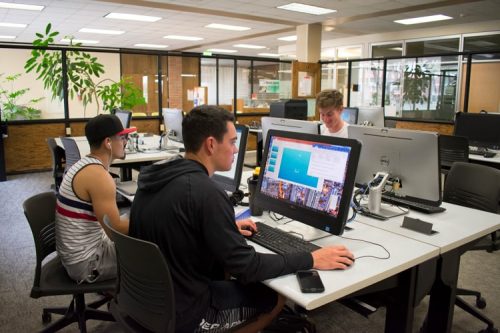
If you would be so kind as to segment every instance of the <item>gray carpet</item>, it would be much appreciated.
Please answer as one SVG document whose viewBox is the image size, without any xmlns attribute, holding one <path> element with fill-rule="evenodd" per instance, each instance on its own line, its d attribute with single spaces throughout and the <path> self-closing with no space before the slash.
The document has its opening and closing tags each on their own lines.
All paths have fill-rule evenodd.
<svg viewBox="0 0 500 333">
<path fill-rule="evenodd" d="M 42 328 L 41 318 L 42 308 L 48 306 L 65 306 L 69 304 L 69 297 L 47 297 L 35 300 L 29 297 L 34 272 L 35 260 L 34 245 L 30 229 L 22 211 L 22 202 L 31 195 L 49 190 L 51 181 L 50 172 L 12 176 L 8 176 L 8 181 L 0 183 L 0 332 L 33 332 Z M 482 311 L 500 326 L 500 293 L 498 278 L 500 274 L 500 251 L 490 254 L 483 251 L 473 251 L 465 254 L 462 258 L 459 286 L 471 287 L 482 291 L 488 303 L 487 307 Z M 367 319 L 335 302 L 310 312 L 310 316 L 317 324 L 318 332 L 383 332 L 385 309 L 380 309 Z M 486 326 L 456 307 L 452 332 L 477 332 Z M 88 332 L 122 332 L 117 324 L 88 321 Z M 427 299 L 423 300 L 416 311 L 415 318 L 414 333 L 418 331 L 427 310 Z M 61 332 L 78 332 L 77 324 L 74 324 Z"/>
</svg>

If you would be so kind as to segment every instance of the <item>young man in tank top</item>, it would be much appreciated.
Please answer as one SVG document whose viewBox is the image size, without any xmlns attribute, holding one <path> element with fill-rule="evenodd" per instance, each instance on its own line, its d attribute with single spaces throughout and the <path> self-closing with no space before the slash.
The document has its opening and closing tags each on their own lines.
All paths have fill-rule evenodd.
<svg viewBox="0 0 500 333">
<path fill-rule="evenodd" d="M 114 246 L 103 228 L 103 216 L 108 215 L 114 228 L 127 235 L 129 220 L 121 217 L 116 203 L 116 185 L 108 170 L 113 160 L 125 158 L 125 149 L 128 134 L 135 131 L 135 127 L 124 129 L 118 117 L 114 115 L 102 114 L 89 120 L 85 128 L 85 133 L 90 146 L 90 154 L 82 158 L 67 171 L 60 186 L 56 209 L 56 246 L 58 254 L 70 277 L 78 282 L 92 282 L 116 277 L 116 256 Z"/>
</svg>

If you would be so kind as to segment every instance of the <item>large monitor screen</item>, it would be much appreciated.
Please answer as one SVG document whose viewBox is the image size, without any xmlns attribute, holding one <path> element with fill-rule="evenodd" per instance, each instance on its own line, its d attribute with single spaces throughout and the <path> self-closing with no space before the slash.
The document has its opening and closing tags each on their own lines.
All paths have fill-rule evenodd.
<svg viewBox="0 0 500 333">
<path fill-rule="evenodd" d="M 363 147 L 360 158 L 356 181 L 358 185 L 368 184 L 377 172 L 387 172 L 389 176 L 400 181 L 401 186 L 397 191 L 397 195 L 416 201 L 438 206 L 441 202 L 441 189 L 438 138 L 438 134 L 434 132 L 417 131 L 391 128 L 379 128 L 354 125 L 348 127 L 348 137 L 360 141 Z"/>
<path fill-rule="evenodd" d="M 169 139 L 176 141 L 183 142 L 182 132 L 182 128 L 183 114 L 182 110 L 178 109 L 170 108 L 163 108 L 162 111 L 164 121 L 165 133 L 167 133 Z"/>
<path fill-rule="evenodd" d="M 357 124 L 358 116 L 358 108 L 352 107 L 345 107 L 347 108 L 343 108 L 343 110 L 341 114 L 341 119 L 348 123 L 349 124 Z"/>
<path fill-rule="evenodd" d="M 226 171 L 219 171 L 215 172 L 212 178 L 215 182 L 219 184 L 224 190 L 231 192 L 235 192 L 238 190 L 241 180 L 241 176 L 243 168 L 247 142 L 248 132 L 248 127 L 240 124 L 235 125 L 237 134 L 237 138 L 236 145 L 238 148 L 238 153 L 235 154 L 233 162 L 230 170 Z"/>
<path fill-rule="evenodd" d="M 455 125 L 455 129 L 454 134 L 457 136 L 463 136 L 468 138 L 470 145 L 490 148 L 495 149 L 500 149 L 500 115 L 496 114 L 472 113 L 464 113 L 460 112 L 456 114 Z"/>
<path fill-rule="evenodd" d="M 264 208 L 278 213 L 329 233 L 338 235 L 342 234 L 348 213 L 361 146 L 357 141 L 343 138 L 270 130 L 268 134 L 264 160 L 255 196 L 256 204 Z"/>
</svg>

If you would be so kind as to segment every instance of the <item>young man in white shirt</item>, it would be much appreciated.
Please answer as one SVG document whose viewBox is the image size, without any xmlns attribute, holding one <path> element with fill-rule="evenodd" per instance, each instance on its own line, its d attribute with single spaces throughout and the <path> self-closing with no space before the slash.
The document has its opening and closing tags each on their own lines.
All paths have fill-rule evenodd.
<svg viewBox="0 0 500 333">
<path fill-rule="evenodd" d="M 348 123 L 342 120 L 341 115 L 343 108 L 343 95 L 338 90 L 328 89 L 320 92 L 316 97 L 316 104 L 319 110 L 321 119 L 323 123 L 320 129 L 320 133 L 324 135 L 347 138 L 348 136 Z"/>
</svg>

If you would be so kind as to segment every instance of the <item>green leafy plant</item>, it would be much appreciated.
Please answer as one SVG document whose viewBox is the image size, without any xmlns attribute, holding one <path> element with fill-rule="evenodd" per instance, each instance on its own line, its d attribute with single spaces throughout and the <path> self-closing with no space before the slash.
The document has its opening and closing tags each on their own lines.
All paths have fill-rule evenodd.
<svg viewBox="0 0 500 333">
<path fill-rule="evenodd" d="M 416 110 L 416 104 L 420 104 L 428 101 L 426 93 L 429 88 L 429 80 L 430 70 L 423 66 L 416 64 L 414 68 L 407 65 L 404 72 L 403 91 L 403 103 L 408 103 L 412 105 L 412 110 Z"/>
<path fill-rule="evenodd" d="M 76 96 L 83 102 L 84 108 L 95 100 L 99 111 L 101 101 L 103 105 L 103 110 L 108 111 L 118 107 L 130 109 L 137 105 L 142 105 L 146 103 L 139 88 L 125 78 L 117 82 L 110 79 L 100 79 L 105 72 L 103 65 L 98 62 L 97 58 L 86 52 L 80 51 L 81 43 L 73 43 L 69 36 L 71 49 L 66 52 L 65 60 L 67 72 L 69 97 L 73 100 Z M 37 38 L 32 43 L 35 48 L 31 51 L 31 56 L 27 61 L 24 67 L 27 73 L 34 71 L 43 82 L 45 89 L 52 91 L 52 97 L 62 100 L 64 96 L 62 72 L 63 56 L 62 52 L 47 51 L 47 47 L 54 43 L 54 38 L 60 33 L 52 30 L 50 22 L 46 27 L 45 33 L 36 33 Z"/>
<path fill-rule="evenodd" d="M 1 83 L 0 84 L 0 108 L 2 112 L 2 119 L 9 121 L 9 120 L 24 119 L 35 119 L 40 118 L 41 112 L 42 111 L 32 106 L 40 101 L 44 98 L 36 98 L 30 99 L 24 103 L 19 102 L 30 89 L 29 88 L 19 89 L 14 89 L 14 82 L 23 74 L 19 73 L 13 75 L 9 75 L 4 78 L 4 74 L 0 74 Z M 3 87 L 7 85 L 10 85 L 9 89 Z"/>
</svg>

